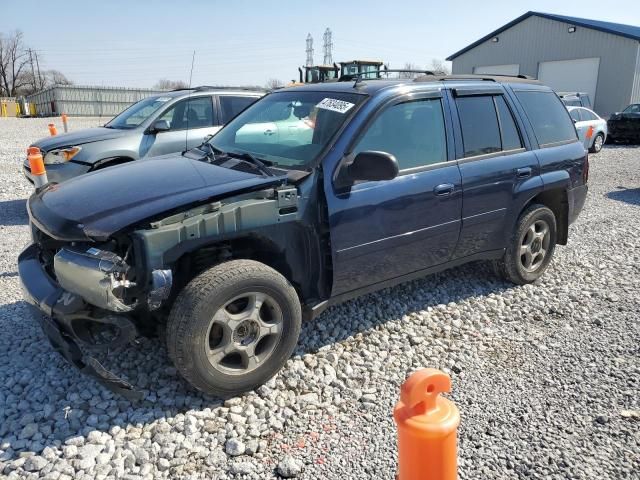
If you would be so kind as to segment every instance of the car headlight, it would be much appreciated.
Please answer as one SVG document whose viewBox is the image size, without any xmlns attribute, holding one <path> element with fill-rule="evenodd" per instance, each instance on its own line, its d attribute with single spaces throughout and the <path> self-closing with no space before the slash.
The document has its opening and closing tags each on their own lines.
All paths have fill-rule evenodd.
<svg viewBox="0 0 640 480">
<path fill-rule="evenodd" d="M 47 153 L 44 158 L 44 163 L 49 165 L 54 164 L 61 164 L 66 162 L 70 160 L 76 156 L 80 152 L 82 148 L 79 146 L 75 146 L 66 148 L 53 150 Z"/>
</svg>

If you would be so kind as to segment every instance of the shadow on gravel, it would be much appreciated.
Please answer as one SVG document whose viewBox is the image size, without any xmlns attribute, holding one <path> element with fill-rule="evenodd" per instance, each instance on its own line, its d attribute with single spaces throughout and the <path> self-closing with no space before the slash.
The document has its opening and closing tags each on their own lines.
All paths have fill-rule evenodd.
<svg viewBox="0 0 640 480">
<path fill-rule="evenodd" d="M 0 225 L 7 226 L 20 225 L 24 225 L 28 224 L 28 216 L 26 208 L 26 199 L 14 200 L 0 201 Z"/>
<path fill-rule="evenodd" d="M 0 407 L 0 442 L 7 446 L 1 460 L 16 459 L 23 450 L 39 453 L 47 446 L 61 446 L 66 440 L 79 435 L 86 436 L 92 431 L 110 432 L 113 428 L 144 427 L 164 418 L 173 417 L 188 410 L 212 409 L 222 405 L 222 400 L 206 396 L 193 390 L 179 376 L 168 358 L 164 342 L 159 338 L 142 338 L 139 342 L 111 352 L 95 355 L 103 365 L 145 392 L 144 400 L 133 403 L 107 390 L 69 365 L 53 349 L 40 329 L 35 312 L 24 300 L 10 304 L 0 305 L 0 327 L 5 333 L 0 339 Z M 316 319 L 303 325 L 296 355 L 316 352 L 322 348 L 361 333 L 365 335 L 378 326 L 418 311 L 475 296 L 506 291 L 510 285 L 498 280 L 485 264 L 470 264 L 359 298 L 331 308 Z"/>
<path fill-rule="evenodd" d="M 608 193 L 606 196 L 611 199 L 623 202 L 634 205 L 640 205 L 640 188 L 628 189 L 622 187 L 618 187 L 619 189 Z"/>
</svg>

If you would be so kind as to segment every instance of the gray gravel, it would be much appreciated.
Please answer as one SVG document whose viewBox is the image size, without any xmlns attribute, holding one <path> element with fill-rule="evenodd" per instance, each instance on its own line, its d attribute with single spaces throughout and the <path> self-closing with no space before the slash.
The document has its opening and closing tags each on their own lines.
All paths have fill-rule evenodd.
<svg viewBox="0 0 640 480">
<path fill-rule="evenodd" d="M 515 288 L 496 279 L 484 265 L 466 266 L 362 298 L 334 308 L 304 326 L 298 351 L 278 376 L 255 392 L 223 402 L 194 393 L 180 380 L 159 340 L 144 340 L 105 358 L 106 366 L 145 388 L 145 400 L 135 405 L 108 392 L 68 366 L 49 346 L 22 298 L 16 271 L 16 257 L 29 238 L 24 202 L 31 190 L 19 171 L 27 144 L 46 133 L 47 119 L 0 119 L 0 382 L 0 475 L 9 478 L 85 479 L 136 478 L 268 479 L 283 476 L 310 479 L 393 479 L 395 472 L 395 432 L 391 414 L 401 382 L 414 370 L 429 365 L 451 373 L 454 389 L 451 397 L 461 409 L 460 450 L 460 479 L 540 478 L 551 479 L 639 479 L 640 463 L 640 281 L 640 148 L 607 146 L 601 154 L 591 156 L 591 189 L 585 211 L 571 230 L 569 246 L 559 248 L 551 268 L 538 285 Z M 97 124 L 97 119 L 70 119 L 73 129 Z"/>
</svg>

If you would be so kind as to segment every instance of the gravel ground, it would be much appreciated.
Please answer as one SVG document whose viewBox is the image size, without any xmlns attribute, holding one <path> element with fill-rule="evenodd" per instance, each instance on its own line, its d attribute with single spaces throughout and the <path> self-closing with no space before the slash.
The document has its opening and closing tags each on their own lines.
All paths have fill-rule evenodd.
<svg viewBox="0 0 640 480">
<path fill-rule="evenodd" d="M 160 340 L 144 340 L 110 356 L 105 365 L 147 390 L 145 400 L 135 405 L 108 392 L 67 365 L 50 347 L 21 295 L 15 257 L 29 239 L 24 202 L 31 190 L 19 168 L 27 144 L 46 133 L 47 119 L 0 119 L 0 361 L 0 474 L 10 478 L 84 479 L 135 478 L 270 479 L 280 475 L 308 479 L 393 479 L 396 470 L 395 431 L 391 415 L 402 382 L 413 370 L 427 366 L 441 368 L 453 376 L 452 398 L 461 410 L 460 479 L 542 478 L 547 479 L 640 479 L 640 281 L 640 147 L 606 147 L 600 155 L 591 155 L 591 188 L 585 211 L 571 229 L 569 246 L 559 248 L 552 266 L 538 285 L 515 287 L 497 280 L 484 265 L 466 266 L 355 300 L 331 309 L 304 326 L 298 350 L 279 375 L 255 392 L 224 402 L 192 392 L 178 377 Z M 98 120 L 71 118 L 72 129 L 95 125 Z"/>
</svg>

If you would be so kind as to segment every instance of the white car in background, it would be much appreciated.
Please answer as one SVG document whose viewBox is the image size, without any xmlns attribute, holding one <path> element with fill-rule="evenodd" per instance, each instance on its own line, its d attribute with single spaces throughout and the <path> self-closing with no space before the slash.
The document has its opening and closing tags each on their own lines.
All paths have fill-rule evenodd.
<svg viewBox="0 0 640 480">
<path fill-rule="evenodd" d="M 573 120 L 580 139 L 584 144 L 590 153 L 598 153 L 602 148 L 606 140 L 608 132 L 607 129 L 607 122 L 591 110 L 583 107 L 567 107 L 570 115 Z"/>
</svg>

